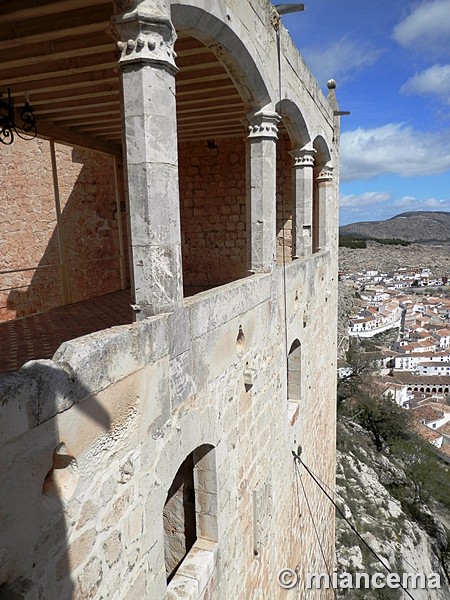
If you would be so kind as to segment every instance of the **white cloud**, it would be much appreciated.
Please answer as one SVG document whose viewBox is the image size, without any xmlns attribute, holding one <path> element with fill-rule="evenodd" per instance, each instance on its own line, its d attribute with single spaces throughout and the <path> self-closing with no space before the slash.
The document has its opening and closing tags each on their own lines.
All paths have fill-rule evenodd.
<svg viewBox="0 0 450 600">
<path fill-rule="evenodd" d="M 396 208 L 416 210 L 429 210 L 434 211 L 439 210 L 446 211 L 450 211 L 450 199 L 438 199 L 434 198 L 424 199 L 418 199 L 412 196 L 405 196 L 400 199 L 396 201 L 394 205 Z"/>
<path fill-rule="evenodd" d="M 327 47 L 307 48 L 302 49 L 302 53 L 308 65 L 318 82 L 322 85 L 331 78 L 337 79 L 339 83 L 350 79 L 354 73 L 371 65 L 379 58 L 381 51 L 374 48 L 368 44 L 354 41 L 345 36 Z"/>
<path fill-rule="evenodd" d="M 396 200 L 393 193 L 387 192 L 374 192 L 367 192 L 360 195 L 341 195 L 340 204 L 340 217 L 341 225 L 357 221 L 364 221 L 381 220 L 390 218 L 402 212 L 424 210 L 450 212 L 450 199 L 438 199 L 434 198 L 422 199 L 411 196 L 404 196 Z"/>
<path fill-rule="evenodd" d="M 359 128 L 353 131 L 343 133 L 341 137 L 341 171 L 343 180 L 367 179 L 383 174 L 396 174 L 404 177 L 421 176 L 441 173 L 450 169 L 450 137 L 447 132 L 434 133 L 417 131 L 402 123 L 393 123 L 372 129 L 365 129 Z"/>
<path fill-rule="evenodd" d="M 340 206 L 343 208 L 357 208 L 370 206 L 375 204 L 379 204 L 388 201 L 392 199 L 392 194 L 388 192 L 366 192 L 360 195 L 345 195 L 341 194 L 340 199 Z"/>
<path fill-rule="evenodd" d="M 427 50 L 435 52 L 442 55 L 450 52 L 450 4 L 449 0 L 429 0 L 421 3 L 402 21 L 395 27 L 393 37 L 401 46 L 418 50 Z"/>
<path fill-rule="evenodd" d="M 448 102 L 450 101 L 450 64 L 444 65 L 436 64 L 421 72 L 417 73 L 402 86 L 401 91 L 406 93 L 427 94 L 433 94 L 444 97 L 442 98 Z"/>
</svg>

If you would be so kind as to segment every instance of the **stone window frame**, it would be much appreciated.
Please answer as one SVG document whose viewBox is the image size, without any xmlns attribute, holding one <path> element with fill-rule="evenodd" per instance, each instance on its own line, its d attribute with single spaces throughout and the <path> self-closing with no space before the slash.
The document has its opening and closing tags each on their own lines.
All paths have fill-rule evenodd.
<svg viewBox="0 0 450 600">
<path fill-rule="evenodd" d="M 297 337 L 291 344 L 287 359 L 287 391 L 288 413 L 288 419 L 291 426 L 294 425 L 298 418 L 302 391 L 301 388 L 301 370 L 302 348 L 300 340 Z M 293 379 L 299 379 L 298 390 L 296 387 Z M 295 388 L 296 392 L 292 392 Z"/>
<path fill-rule="evenodd" d="M 197 600 L 202 598 L 214 575 L 218 545 L 218 512 L 217 479 L 215 446 L 204 444 L 193 450 L 194 468 L 194 482 L 195 504 L 196 528 L 197 538 L 192 547 L 180 563 L 167 588 L 167 600 Z"/>
</svg>

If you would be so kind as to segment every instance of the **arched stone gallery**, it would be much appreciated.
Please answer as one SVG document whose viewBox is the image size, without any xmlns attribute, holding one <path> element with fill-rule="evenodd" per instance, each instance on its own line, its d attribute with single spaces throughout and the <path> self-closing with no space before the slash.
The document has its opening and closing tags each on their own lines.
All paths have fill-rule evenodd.
<svg viewBox="0 0 450 600">
<path fill-rule="evenodd" d="M 37 138 L 25 142 L 17 136 L 0 150 L 8 219 L 0 225 L 1 277 L 0 336 L 9 341 L 10 355 L 0 360 L 0 596 L 38 600 L 100 599 L 117 600 L 287 598 L 276 577 L 285 566 L 298 571 L 297 598 L 326 598 L 324 590 L 305 592 L 306 573 L 325 566 L 306 507 L 307 495 L 329 565 L 335 548 L 333 507 L 304 472 L 300 489 L 292 453 L 301 445 L 303 461 L 329 486 L 334 486 L 339 119 L 333 83 L 326 98 L 311 76 L 271 2 L 256 0 L 41 0 L 5 1 L 0 12 L 0 93 L 10 89 L 17 115 L 28 96 L 36 118 Z M 278 89 L 277 34 L 280 38 L 283 90 Z"/>
</svg>

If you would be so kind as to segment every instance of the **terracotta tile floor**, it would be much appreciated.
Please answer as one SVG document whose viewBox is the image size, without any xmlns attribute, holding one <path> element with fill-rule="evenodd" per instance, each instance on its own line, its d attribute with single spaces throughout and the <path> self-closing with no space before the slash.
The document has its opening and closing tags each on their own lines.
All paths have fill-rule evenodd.
<svg viewBox="0 0 450 600">
<path fill-rule="evenodd" d="M 65 341 L 117 325 L 132 323 L 132 316 L 130 290 L 124 290 L 68 305 L 55 308 L 45 312 L 11 321 L 0 323 L 0 374 L 10 373 L 17 370 L 26 362 L 32 359 L 51 358 L 60 345 Z"/>
<path fill-rule="evenodd" d="M 91 333 L 114 326 L 132 323 L 132 315 L 130 290 L 124 290 L 68 305 L 55 308 L 45 312 L 11 321 L 0 323 L 0 375 L 16 371 L 30 359 L 50 359 L 63 342 Z M 183 294 L 187 297 L 208 289 L 208 286 L 186 286 Z"/>
</svg>

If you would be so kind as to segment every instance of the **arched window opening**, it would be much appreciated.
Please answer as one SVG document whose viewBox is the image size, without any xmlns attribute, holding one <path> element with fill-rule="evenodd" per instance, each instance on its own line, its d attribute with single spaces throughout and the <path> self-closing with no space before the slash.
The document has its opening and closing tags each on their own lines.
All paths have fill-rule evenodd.
<svg viewBox="0 0 450 600">
<path fill-rule="evenodd" d="M 194 544 L 197 538 L 196 531 L 194 473 L 193 453 L 191 453 L 181 465 L 169 490 L 163 513 L 164 527 L 164 537 L 166 572 L 168 583 L 172 578 L 182 561 Z"/>
<path fill-rule="evenodd" d="M 298 339 L 292 343 L 288 356 L 287 373 L 288 416 L 288 419 L 291 426 L 295 424 L 298 418 L 299 412 L 299 407 L 301 396 L 301 346 Z"/>
<path fill-rule="evenodd" d="M 276 256 L 277 264 L 282 264 L 285 262 L 291 262 L 294 254 L 294 195 L 292 169 L 292 158 L 289 153 L 291 150 L 291 142 L 288 133 L 281 122 L 278 127 L 277 157 L 276 202 L 276 233 L 277 237 Z"/>
<path fill-rule="evenodd" d="M 169 489 L 163 511 L 165 566 L 166 570 L 167 582 L 170 583 L 185 562 L 190 552 L 202 540 L 217 542 L 217 490 L 214 448 L 209 445 L 203 445 L 189 454 L 179 468 Z"/>
</svg>

